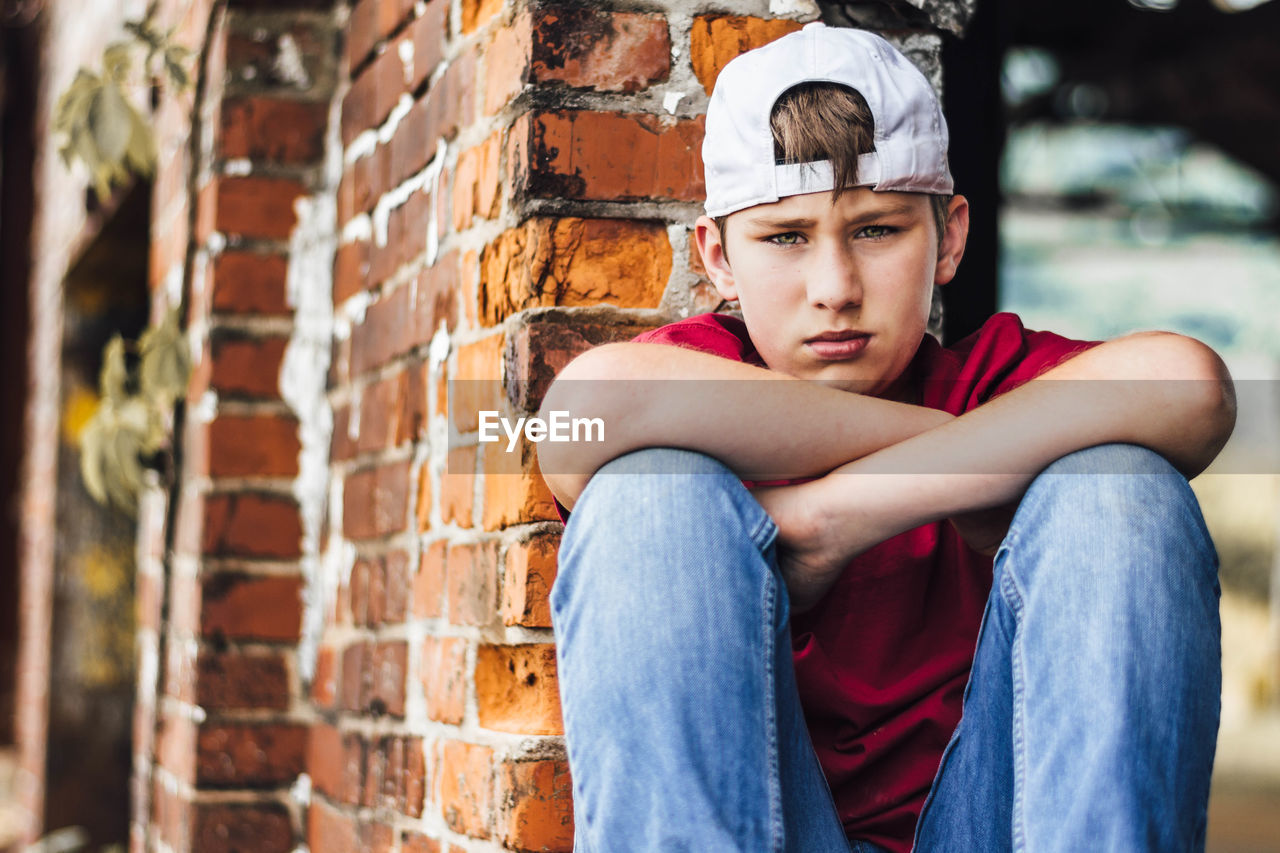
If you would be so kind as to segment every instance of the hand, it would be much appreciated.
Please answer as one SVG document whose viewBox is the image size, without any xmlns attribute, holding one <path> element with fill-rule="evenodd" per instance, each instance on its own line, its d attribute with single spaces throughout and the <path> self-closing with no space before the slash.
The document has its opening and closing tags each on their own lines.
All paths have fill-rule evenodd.
<svg viewBox="0 0 1280 853">
<path fill-rule="evenodd" d="M 777 486 L 758 486 L 750 490 L 778 526 L 777 555 L 780 569 L 786 582 L 793 612 L 802 612 L 814 606 L 836 580 L 854 554 L 846 537 L 843 542 L 836 534 L 837 526 L 827 522 L 820 513 L 823 502 L 818 496 L 822 483 L 820 479 L 800 484 Z"/>
</svg>

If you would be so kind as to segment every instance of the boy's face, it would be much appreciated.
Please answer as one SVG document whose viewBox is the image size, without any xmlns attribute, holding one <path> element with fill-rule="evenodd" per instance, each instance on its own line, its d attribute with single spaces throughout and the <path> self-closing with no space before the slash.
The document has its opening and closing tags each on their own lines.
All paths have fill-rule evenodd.
<svg viewBox="0 0 1280 853">
<path fill-rule="evenodd" d="M 880 192 L 861 187 L 846 190 L 833 205 L 831 191 L 792 196 L 732 213 L 726 220 L 727 246 L 713 220 L 704 216 L 697 221 L 696 236 L 706 266 L 721 297 L 738 301 L 752 340 L 770 369 L 847 390 L 872 395 L 896 396 L 904 390 L 893 385 L 911 361 L 925 332 L 933 285 L 950 282 L 963 251 L 968 225 L 968 202 L 961 196 L 953 197 L 940 246 L 929 197 L 920 193 Z"/>
</svg>

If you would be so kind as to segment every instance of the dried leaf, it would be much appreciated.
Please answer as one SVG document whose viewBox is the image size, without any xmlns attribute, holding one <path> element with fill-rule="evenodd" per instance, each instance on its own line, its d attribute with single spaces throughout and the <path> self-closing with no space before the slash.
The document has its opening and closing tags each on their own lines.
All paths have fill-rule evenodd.
<svg viewBox="0 0 1280 853">
<path fill-rule="evenodd" d="M 138 342 L 141 354 L 140 379 L 142 394 L 156 400 L 166 407 L 185 395 L 191 370 L 191 359 L 188 345 L 179 324 L 177 310 L 169 312 L 161 324 L 145 331 Z"/>
<path fill-rule="evenodd" d="M 117 81 L 124 81 L 132 65 L 132 56 L 133 44 L 126 42 L 115 42 L 108 46 L 104 52 L 103 61 L 106 76 Z"/>
<path fill-rule="evenodd" d="M 90 106 L 89 119 L 94 141 L 102 161 L 107 164 L 116 164 L 123 160 L 133 132 L 133 108 L 126 99 L 118 84 L 112 79 L 104 83 L 98 96 Z"/>
<path fill-rule="evenodd" d="M 125 361 L 125 345 L 122 337 L 117 333 L 108 343 L 103 352 L 103 362 L 99 379 L 100 395 L 104 400 L 113 405 L 123 404 L 126 397 L 126 386 L 128 374 Z"/>
</svg>

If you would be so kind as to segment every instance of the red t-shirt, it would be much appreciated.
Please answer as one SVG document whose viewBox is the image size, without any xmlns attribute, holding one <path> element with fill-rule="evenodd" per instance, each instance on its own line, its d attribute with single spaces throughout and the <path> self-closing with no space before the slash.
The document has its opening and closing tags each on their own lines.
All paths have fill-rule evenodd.
<svg viewBox="0 0 1280 853">
<path fill-rule="evenodd" d="M 992 558 L 970 550 L 948 522 L 926 524 L 885 541 L 854 558 L 818 606 L 792 618 L 793 652 L 799 690 L 813 744 L 832 791 L 846 834 L 903 853 L 910 851 L 916 823 L 946 745 L 961 716 L 963 694 L 992 577 Z M 1016 314 L 998 313 L 977 332 L 946 349 L 926 334 L 906 374 L 923 404 L 958 415 L 1020 385 L 1096 343 L 1025 329 Z M 729 314 L 703 314 L 638 335 L 633 341 L 677 345 L 764 367 L 742 321 Z M 557 503 L 563 521 L 569 514 Z"/>
</svg>

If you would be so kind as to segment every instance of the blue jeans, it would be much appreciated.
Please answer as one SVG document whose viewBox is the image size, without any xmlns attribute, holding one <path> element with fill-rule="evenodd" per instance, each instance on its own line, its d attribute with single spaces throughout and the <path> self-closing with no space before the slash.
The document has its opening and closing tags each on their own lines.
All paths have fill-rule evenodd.
<svg viewBox="0 0 1280 853">
<path fill-rule="evenodd" d="M 1105 445 L 1070 454 L 1047 468 L 1028 488 L 998 553 L 960 723 L 945 750 L 916 830 L 916 851 L 1201 851 L 1220 705 L 1220 635 L 1216 554 L 1189 485 L 1161 456 L 1133 445 Z M 846 839 L 804 724 L 792 667 L 786 589 L 775 558 L 776 525 L 732 471 L 707 455 L 669 448 L 648 448 L 614 459 L 591 479 L 566 525 L 551 599 L 565 732 L 573 781 L 576 853 L 623 853 L 627 851 L 877 851 L 870 843 Z"/>
</svg>

